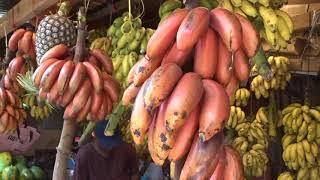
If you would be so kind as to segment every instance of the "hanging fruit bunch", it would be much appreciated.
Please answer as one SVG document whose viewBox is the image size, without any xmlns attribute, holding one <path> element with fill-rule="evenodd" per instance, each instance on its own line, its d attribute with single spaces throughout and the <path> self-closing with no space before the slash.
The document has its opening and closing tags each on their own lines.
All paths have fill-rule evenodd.
<svg viewBox="0 0 320 180">
<path fill-rule="evenodd" d="M 271 68 L 273 75 L 272 79 L 268 81 L 268 80 L 264 79 L 261 75 L 258 75 L 254 77 L 251 83 L 251 90 L 255 93 L 255 97 L 259 100 L 262 95 L 262 97 L 267 98 L 269 97 L 269 91 L 272 90 L 278 90 L 279 88 L 282 90 L 286 89 L 287 83 L 291 79 L 291 75 L 288 70 L 289 60 L 287 57 L 282 56 L 278 56 L 274 57 L 275 56 L 269 56 L 268 61 L 271 66 Z M 253 74 L 255 70 L 255 67 L 253 67 Z"/>
<path fill-rule="evenodd" d="M 129 71 L 139 59 L 139 54 L 145 54 L 148 41 L 153 34 L 154 30 L 147 28 L 142 27 L 142 22 L 139 17 L 133 18 L 130 12 L 125 12 L 122 16 L 115 19 L 113 23 L 108 29 L 107 34 L 111 41 L 111 46 L 108 51 L 108 54 L 112 56 L 112 60 L 114 69 L 113 75 L 118 82 L 120 82 L 122 88 L 126 88 L 128 86 L 126 81 Z"/>
<path fill-rule="evenodd" d="M 292 20 L 288 14 L 284 11 L 279 9 L 285 4 L 287 4 L 287 1 L 260 0 L 221 0 L 220 6 L 243 16 L 249 19 L 254 23 L 259 30 L 262 38 L 276 50 L 285 49 L 287 48 L 287 44 L 291 37 L 294 29 Z"/>
<path fill-rule="evenodd" d="M 282 123 L 284 130 L 285 134 L 282 139 L 283 154 L 282 155 L 284 161 L 287 167 L 291 170 L 296 171 L 295 177 L 298 179 L 317 179 L 319 176 L 319 164 L 320 160 L 319 155 L 320 133 L 320 110 L 319 106 L 311 108 L 310 106 L 306 105 L 302 105 L 298 103 L 293 103 L 288 106 L 282 110 Z M 280 175 L 278 179 L 281 177 Z"/>
<path fill-rule="evenodd" d="M 146 55 L 132 68 L 128 76 L 128 82 L 129 86 L 124 93 L 122 101 L 134 103 L 130 124 L 131 133 L 136 144 L 142 144 L 145 138 L 148 138 L 148 147 L 152 158 L 155 163 L 162 165 L 167 158 L 173 163 L 188 154 L 188 156 L 181 173 L 180 179 L 186 179 L 197 176 L 207 180 L 212 176 L 214 169 L 213 163 L 217 157 L 221 157 L 222 161 L 227 159 L 223 156 L 216 155 L 221 145 L 222 133 L 220 133 L 229 117 L 230 109 L 228 92 L 235 92 L 237 85 L 240 81 L 247 81 L 250 73 L 248 59 L 256 54 L 259 48 L 259 35 L 254 26 L 246 19 L 223 8 L 217 8 L 210 11 L 206 8 L 198 7 L 191 9 L 177 9 L 159 24 L 157 29 L 148 42 Z M 234 172 L 238 179 L 243 179 L 243 170 L 237 161 L 240 157 L 237 153 L 230 164 L 236 166 L 228 168 L 229 173 L 224 173 L 227 177 Z M 193 64 L 192 70 L 183 67 L 187 64 Z M 195 51 L 194 55 L 190 52 Z"/>
<path fill-rule="evenodd" d="M 76 29 L 73 23 L 67 16 L 71 8 L 69 0 L 59 4 L 59 9 L 57 13 L 49 15 L 40 21 L 36 34 L 36 39 L 35 44 L 36 48 L 37 62 L 39 66 L 42 62 L 41 61 L 42 56 L 50 49 L 55 46 L 59 44 L 64 44 L 69 47 L 74 46 L 76 41 Z"/>
<path fill-rule="evenodd" d="M 235 102 L 236 106 L 247 106 L 248 101 L 250 97 L 250 91 L 248 89 L 244 88 L 241 88 L 237 90 L 235 94 Z"/>
<path fill-rule="evenodd" d="M 22 91 L 16 79 L 19 74 L 25 74 L 27 70 L 33 68 L 35 64 L 34 59 L 35 55 L 34 44 L 34 37 L 35 35 L 29 28 L 25 29 L 20 28 L 14 31 L 8 42 L 6 57 L 2 65 L 2 68 L 5 69 L 5 74 L 2 76 L 0 88 L 1 99 L 0 118 L 0 133 L 10 133 L 15 131 L 19 125 L 23 123 L 27 115 L 23 108 L 19 95 L 21 95 Z"/>
<path fill-rule="evenodd" d="M 102 50 L 105 54 L 108 54 L 108 52 L 111 47 L 111 40 L 107 37 L 101 37 L 94 39 L 90 46 L 90 49 L 98 49 Z"/>
<path fill-rule="evenodd" d="M 27 114 L 26 113 L 22 108 L 22 104 L 19 97 L 13 92 L 9 90 L 6 90 L 3 86 L 3 79 L 1 83 L 2 84 L 0 90 L 0 99 L 1 97 L 0 106 L 0 133 L 10 133 L 14 132 L 17 128 L 17 127 L 23 123 L 26 118 Z"/>
<path fill-rule="evenodd" d="M 259 108 L 254 119 L 255 120 L 250 121 L 244 117 L 244 112 L 238 107 L 231 106 L 231 115 L 227 123 L 227 128 L 236 130 L 236 136 L 233 140 L 232 144 L 235 149 L 241 154 L 244 167 L 245 174 L 250 177 L 254 176 L 259 177 L 263 175 L 266 172 L 269 159 L 267 155 L 268 141 L 267 142 L 268 122 L 266 108 L 264 107 Z"/>
<path fill-rule="evenodd" d="M 86 18 L 80 14 L 79 20 L 77 42 L 74 51 L 64 44 L 60 44 L 55 46 L 46 52 L 40 59 L 41 63 L 34 73 L 33 78 L 34 85 L 39 89 L 39 97 L 54 105 L 66 108 L 64 114 L 64 119 L 81 121 L 86 119 L 89 120 L 103 120 L 112 110 L 113 103 L 118 100 L 119 92 L 119 85 L 112 77 L 113 68 L 111 59 L 98 49 L 87 50 L 85 49 L 86 27 L 85 22 Z"/>
</svg>

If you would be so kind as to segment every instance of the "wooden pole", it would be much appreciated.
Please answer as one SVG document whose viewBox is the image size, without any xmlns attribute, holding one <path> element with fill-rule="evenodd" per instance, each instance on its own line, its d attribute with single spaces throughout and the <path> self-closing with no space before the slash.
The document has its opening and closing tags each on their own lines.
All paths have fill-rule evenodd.
<svg viewBox="0 0 320 180">
<path fill-rule="evenodd" d="M 53 174 L 53 180 L 64 180 L 68 179 L 67 176 L 67 164 L 69 156 L 70 156 L 73 145 L 73 140 L 75 135 L 76 129 L 76 122 L 71 120 L 64 120 L 63 127 L 58 147 L 57 148 L 57 152 L 56 157 Z"/>
</svg>

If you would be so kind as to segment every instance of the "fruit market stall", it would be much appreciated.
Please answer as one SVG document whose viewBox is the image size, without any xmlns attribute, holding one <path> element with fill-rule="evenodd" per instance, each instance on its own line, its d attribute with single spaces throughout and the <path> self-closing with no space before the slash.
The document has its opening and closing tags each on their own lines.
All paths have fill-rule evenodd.
<svg viewBox="0 0 320 180">
<path fill-rule="evenodd" d="M 320 2 L 316 0 L 195 0 L 116 0 L 112 1 L 92 0 L 19 0 L 0 18 L 1 57 L 0 106 L 0 179 L 47 179 L 62 180 L 71 178 L 74 167 L 74 155 L 91 142 L 95 142 L 99 122 L 106 122 L 103 137 L 116 137 L 119 131 L 122 140 L 134 148 L 142 165 L 138 175 L 148 179 L 145 171 L 150 163 L 162 171 L 163 179 L 207 179 L 218 180 L 241 179 L 315 180 L 320 178 L 320 77 Z"/>
</svg>

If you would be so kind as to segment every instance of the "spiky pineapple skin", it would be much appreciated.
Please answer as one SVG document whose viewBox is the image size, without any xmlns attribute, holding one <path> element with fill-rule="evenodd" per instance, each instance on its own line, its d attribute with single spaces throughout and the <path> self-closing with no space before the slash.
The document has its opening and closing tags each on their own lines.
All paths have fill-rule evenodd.
<svg viewBox="0 0 320 180">
<path fill-rule="evenodd" d="M 72 21 L 65 17 L 57 14 L 52 14 L 54 15 L 49 15 L 40 21 L 36 34 L 36 53 L 37 63 L 40 64 L 40 60 L 41 58 L 48 50 L 56 45 L 61 44 L 65 44 L 70 47 L 75 45 L 76 39 L 76 29 Z"/>
</svg>

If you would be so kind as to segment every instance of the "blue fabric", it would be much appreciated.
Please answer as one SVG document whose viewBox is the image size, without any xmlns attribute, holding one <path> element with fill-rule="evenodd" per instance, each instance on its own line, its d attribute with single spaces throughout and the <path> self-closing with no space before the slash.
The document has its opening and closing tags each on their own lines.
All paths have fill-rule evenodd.
<svg viewBox="0 0 320 180">
<path fill-rule="evenodd" d="M 143 176 L 139 179 L 142 180 L 163 180 L 164 176 L 163 178 L 163 172 L 161 166 L 159 166 L 153 163 L 150 163 L 150 164 L 147 169 Z"/>
<path fill-rule="evenodd" d="M 95 135 L 99 143 L 102 147 L 107 149 L 111 149 L 120 145 L 123 143 L 121 137 L 121 135 L 119 130 L 118 128 L 113 136 L 105 136 L 104 132 L 106 127 L 108 123 L 109 122 L 104 120 L 97 123 L 95 129 Z"/>
</svg>

